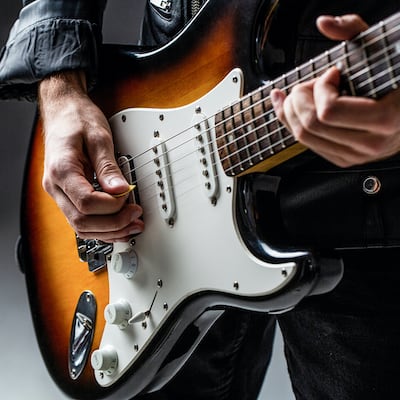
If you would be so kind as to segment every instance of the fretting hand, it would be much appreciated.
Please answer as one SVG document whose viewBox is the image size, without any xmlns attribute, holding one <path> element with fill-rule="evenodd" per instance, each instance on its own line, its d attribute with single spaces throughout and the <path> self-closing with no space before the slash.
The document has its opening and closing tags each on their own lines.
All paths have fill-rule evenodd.
<svg viewBox="0 0 400 400">
<path fill-rule="evenodd" d="M 380 160 L 395 154 L 400 150 L 400 90 L 396 90 L 379 100 L 357 97 L 339 95 L 340 72 L 336 67 L 332 67 L 320 77 L 294 86 L 289 95 L 285 96 L 282 91 L 275 89 L 271 92 L 271 98 L 277 117 L 289 130 L 299 142 L 333 163 L 341 167 L 347 167 L 359 164 Z M 322 16 L 318 18 L 317 25 L 320 31 L 329 38 L 336 40 L 345 40 L 350 39 L 368 27 L 366 23 L 357 15 L 345 15 L 341 17 Z"/>
</svg>

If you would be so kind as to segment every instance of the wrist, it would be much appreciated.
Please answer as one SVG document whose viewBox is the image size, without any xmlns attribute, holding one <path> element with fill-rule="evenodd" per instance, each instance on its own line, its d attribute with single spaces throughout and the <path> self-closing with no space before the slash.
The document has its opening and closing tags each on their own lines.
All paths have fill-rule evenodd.
<svg viewBox="0 0 400 400">
<path fill-rule="evenodd" d="M 38 92 L 39 105 L 41 110 L 46 109 L 48 105 L 54 105 L 65 102 L 66 99 L 75 97 L 86 96 L 87 94 L 86 76 L 83 70 L 73 70 L 69 71 L 64 71 L 55 73 L 47 77 L 40 82 Z"/>
</svg>

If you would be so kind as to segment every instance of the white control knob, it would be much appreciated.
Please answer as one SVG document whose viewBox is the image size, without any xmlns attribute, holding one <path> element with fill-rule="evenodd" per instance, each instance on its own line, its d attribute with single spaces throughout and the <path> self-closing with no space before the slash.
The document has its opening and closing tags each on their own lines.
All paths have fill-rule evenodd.
<svg viewBox="0 0 400 400">
<path fill-rule="evenodd" d="M 111 346 L 106 346 L 102 348 L 97 350 L 92 353 L 91 360 L 91 364 L 94 370 L 103 372 L 108 375 L 112 375 L 114 372 L 118 364 L 118 358 L 116 350 Z"/>
<path fill-rule="evenodd" d="M 128 320 L 130 320 L 132 316 L 132 311 L 130 306 L 127 301 L 121 299 L 118 302 L 109 304 L 105 307 L 104 315 L 106 322 L 110 324 L 117 325 L 121 328 L 125 328 L 128 324 Z"/>
<path fill-rule="evenodd" d="M 128 250 L 130 251 L 125 251 L 113 254 L 111 258 L 111 268 L 116 272 L 124 275 L 128 279 L 132 278 L 135 274 L 137 270 L 138 262 L 136 253 L 132 250 Z"/>
</svg>

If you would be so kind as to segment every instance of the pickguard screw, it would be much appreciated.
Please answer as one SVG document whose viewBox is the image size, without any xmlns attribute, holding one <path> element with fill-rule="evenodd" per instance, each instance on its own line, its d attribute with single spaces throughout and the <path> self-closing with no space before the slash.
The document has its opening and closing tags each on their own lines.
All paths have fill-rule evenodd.
<svg viewBox="0 0 400 400">
<path fill-rule="evenodd" d="M 137 351 L 139 351 L 139 345 L 137 344 L 134 345 L 134 350 Z"/>
<path fill-rule="evenodd" d="M 161 114 L 159 116 L 160 121 L 163 121 L 164 120 L 164 116 L 165 115 Z"/>
<path fill-rule="evenodd" d="M 126 115 L 122 115 L 121 120 L 122 118 L 122 122 L 126 122 Z"/>
<path fill-rule="evenodd" d="M 165 303 L 163 305 L 164 310 L 168 311 L 166 310 L 168 310 L 168 305 L 169 304 Z"/>
<path fill-rule="evenodd" d="M 281 273 L 283 277 L 287 277 L 288 275 L 287 271 L 285 270 L 287 269 L 282 269 Z"/>
<path fill-rule="evenodd" d="M 237 290 L 239 289 L 239 285 L 238 281 L 235 281 L 233 284 L 234 289 Z"/>
<path fill-rule="evenodd" d="M 231 193 L 232 191 L 232 189 L 229 185 L 226 189 L 227 194 L 228 193 Z"/>
<path fill-rule="evenodd" d="M 163 284 L 163 282 L 160 278 L 157 282 L 157 286 L 158 288 L 162 288 Z"/>
</svg>

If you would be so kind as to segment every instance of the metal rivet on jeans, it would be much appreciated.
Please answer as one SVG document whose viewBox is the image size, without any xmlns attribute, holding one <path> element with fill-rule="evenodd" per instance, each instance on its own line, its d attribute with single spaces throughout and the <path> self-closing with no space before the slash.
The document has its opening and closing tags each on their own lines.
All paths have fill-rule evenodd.
<svg viewBox="0 0 400 400">
<path fill-rule="evenodd" d="M 375 194 L 379 192 L 381 188 L 381 183 L 379 179 L 375 176 L 368 176 L 368 177 L 364 179 L 362 186 L 364 192 L 369 195 Z"/>
</svg>

